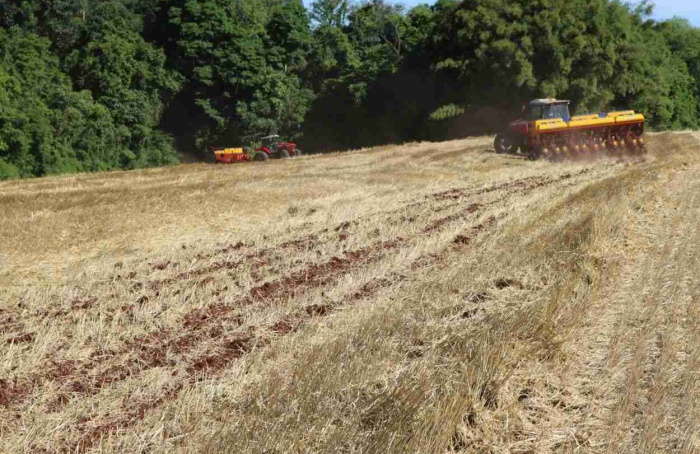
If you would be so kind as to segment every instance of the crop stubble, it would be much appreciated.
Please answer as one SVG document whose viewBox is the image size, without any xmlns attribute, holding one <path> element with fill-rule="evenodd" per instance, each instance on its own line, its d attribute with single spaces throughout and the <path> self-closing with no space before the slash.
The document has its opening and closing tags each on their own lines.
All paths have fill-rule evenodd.
<svg viewBox="0 0 700 454">
<path fill-rule="evenodd" d="M 119 291 L 76 296 L 66 305 L 49 304 L 41 311 L 18 311 L 2 308 L 0 323 L 7 345 L 30 347 L 37 339 L 31 328 L 39 322 L 56 321 L 72 322 L 82 312 L 103 317 L 130 317 L 138 307 L 160 299 L 177 295 L 193 286 L 203 289 L 200 303 L 164 326 L 121 341 L 118 348 L 86 350 L 82 359 L 62 359 L 57 351 L 45 352 L 44 370 L 0 379 L 0 402 L 5 420 L 1 427 L 5 434 L 17 429 L 16 422 L 29 407 L 39 421 L 42 413 L 59 414 L 71 405 L 127 380 L 136 381 L 152 368 L 172 369 L 172 380 L 149 397 L 123 397 L 116 414 L 105 416 L 103 412 L 85 412 L 72 423 L 72 429 L 52 447 L 67 452 L 85 452 L 97 446 L 104 437 L 127 431 L 165 403 L 178 399 L 180 393 L 224 372 L 234 362 L 303 329 L 312 320 L 318 321 L 360 302 L 370 302 L 377 295 L 442 266 L 451 254 L 468 252 L 477 238 L 513 218 L 509 208 L 518 203 L 520 212 L 539 199 L 532 196 L 541 190 L 565 191 L 567 187 L 585 184 L 592 172 L 597 179 L 615 172 L 620 164 L 608 161 L 564 170 L 554 167 L 554 175 L 538 174 L 487 185 L 473 183 L 434 191 L 371 215 L 359 216 L 331 227 L 298 229 L 298 236 L 275 245 L 243 240 L 191 254 L 188 247 L 168 260 L 146 259 L 149 265 L 129 272 L 121 260 L 93 289 L 110 288 L 115 281 L 125 284 Z M 341 281 L 383 263 L 393 263 L 397 256 L 418 249 L 418 256 L 378 277 L 360 278 L 360 282 L 340 291 L 343 296 L 331 302 L 307 301 L 307 296 L 332 289 Z M 272 312 L 273 321 L 260 318 L 250 321 L 244 307 L 261 312 L 291 305 L 284 315 Z M 420 249 L 426 237 L 445 237 L 430 250 Z M 247 283 L 236 282 L 236 272 L 245 269 L 251 278 Z M 30 450 L 41 451 L 49 445 L 40 441 L 23 445 Z M 384 238 L 379 231 L 383 225 L 400 226 Z M 45 389 L 53 390 L 50 400 L 42 395 Z M 473 318 L 476 313 L 469 310 L 463 318 Z"/>
</svg>

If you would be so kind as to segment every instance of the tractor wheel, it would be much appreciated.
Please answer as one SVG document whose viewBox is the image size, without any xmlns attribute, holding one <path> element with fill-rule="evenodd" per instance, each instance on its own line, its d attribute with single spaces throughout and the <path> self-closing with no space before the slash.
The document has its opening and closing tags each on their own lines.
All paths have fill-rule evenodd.
<svg viewBox="0 0 700 454">
<path fill-rule="evenodd" d="M 279 159 L 285 159 L 290 157 L 289 151 L 285 149 L 281 149 L 277 154 Z"/>
<path fill-rule="evenodd" d="M 516 150 L 517 146 L 509 136 L 505 134 L 497 134 L 494 141 L 494 146 L 496 153 L 502 154 L 505 153 L 512 153 Z"/>
<path fill-rule="evenodd" d="M 303 153 L 301 149 L 295 148 L 294 151 L 293 157 L 298 157 L 303 155 Z"/>
<path fill-rule="evenodd" d="M 539 160 L 542 154 L 542 152 L 541 147 L 538 146 L 533 148 L 529 150 L 528 155 L 527 155 L 529 160 L 534 161 Z"/>
<path fill-rule="evenodd" d="M 268 154 L 265 152 L 257 152 L 253 157 L 253 161 L 258 162 L 264 162 L 269 160 L 270 159 Z"/>
</svg>

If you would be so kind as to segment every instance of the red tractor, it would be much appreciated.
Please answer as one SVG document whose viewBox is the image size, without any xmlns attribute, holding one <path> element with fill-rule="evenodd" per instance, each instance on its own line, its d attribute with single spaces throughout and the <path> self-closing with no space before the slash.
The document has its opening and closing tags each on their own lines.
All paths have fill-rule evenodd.
<svg viewBox="0 0 700 454">
<path fill-rule="evenodd" d="M 211 147 L 211 150 L 215 157 L 217 163 L 227 163 L 254 161 L 267 161 L 272 158 L 280 159 L 284 158 L 302 156 L 302 151 L 296 147 L 296 143 L 278 141 L 279 135 L 271 135 L 260 138 L 261 145 L 251 151 L 241 147 L 235 148 Z"/>
<path fill-rule="evenodd" d="M 255 153 L 253 157 L 253 161 L 266 161 L 272 158 L 276 158 L 280 159 L 292 157 L 297 157 L 302 155 L 302 151 L 296 147 L 296 143 L 279 141 L 279 135 L 270 135 L 261 138 L 261 145 L 255 149 Z"/>
</svg>

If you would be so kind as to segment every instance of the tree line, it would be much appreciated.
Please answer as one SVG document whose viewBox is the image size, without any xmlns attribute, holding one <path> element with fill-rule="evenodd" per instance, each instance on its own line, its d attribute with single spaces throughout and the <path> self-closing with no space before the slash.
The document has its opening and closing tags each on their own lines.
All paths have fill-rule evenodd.
<svg viewBox="0 0 700 454">
<path fill-rule="evenodd" d="M 438 140 L 494 131 L 519 112 L 520 106 L 531 98 L 549 96 L 570 99 L 575 113 L 631 107 L 644 113 L 655 129 L 697 128 L 700 105 L 700 31 L 681 19 L 660 22 L 650 19 L 653 6 L 646 2 L 635 6 L 616 0 L 443 0 L 409 9 L 383 0 L 316 0 L 308 9 L 298 0 L 0 0 L 0 179 L 164 165 L 177 162 L 180 151 L 204 158 L 208 146 L 244 146 L 263 134 L 276 133 L 298 142 L 305 151 L 320 151 L 415 140 Z"/>
</svg>

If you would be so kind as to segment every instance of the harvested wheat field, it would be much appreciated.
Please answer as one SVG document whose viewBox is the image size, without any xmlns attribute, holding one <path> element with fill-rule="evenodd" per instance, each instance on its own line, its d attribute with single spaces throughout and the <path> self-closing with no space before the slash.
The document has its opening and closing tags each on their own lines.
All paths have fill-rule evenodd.
<svg viewBox="0 0 700 454">
<path fill-rule="evenodd" d="M 0 342 L 0 452 L 463 453 L 647 453 L 700 451 L 700 174 L 700 140 L 692 133 L 651 135 L 647 157 L 552 163 L 492 154 L 489 138 L 377 148 L 350 153 L 235 166 L 187 165 L 152 170 L 39 179 L 0 184 Z"/>
</svg>

